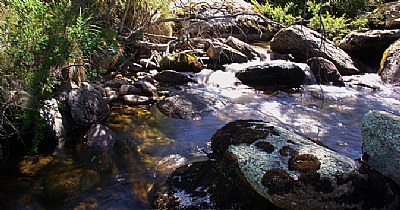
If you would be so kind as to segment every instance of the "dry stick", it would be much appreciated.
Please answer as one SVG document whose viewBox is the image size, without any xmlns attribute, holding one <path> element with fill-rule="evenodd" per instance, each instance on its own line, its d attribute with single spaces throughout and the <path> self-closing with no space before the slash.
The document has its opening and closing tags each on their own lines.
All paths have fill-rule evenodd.
<svg viewBox="0 0 400 210">
<path fill-rule="evenodd" d="M 119 30 L 120 33 L 122 33 L 124 26 L 128 11 L 130 7 L 130 2 L 132 1 L 128 1 L 125 9 L 123 17 L 121 23 Z"/>
</svg>

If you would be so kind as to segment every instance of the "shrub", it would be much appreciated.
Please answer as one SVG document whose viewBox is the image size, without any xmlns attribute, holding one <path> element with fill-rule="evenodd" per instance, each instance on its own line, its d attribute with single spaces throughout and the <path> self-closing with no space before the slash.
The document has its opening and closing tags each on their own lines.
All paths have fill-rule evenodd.
<svg viewBox="0 0 400 210">
<path fill-rule="evenodd" d="M 286 1 L 266 1 L 266 3 L 262 5 L 253 0 L 254 5 L 258 8 L 261 13 L 267 17 L 272 19 L 275 21 L 288 25 L 292 24 L 295 20 L 299 20 L 303 18 L 308 19 L 310 22 L 309 26 L 313 29 L 324 33 L 327 37 L 336 41 L 342 38 L 353 30 L 357 30 L 364 29 L 367 23 L 366 18 L 349 18 L 349 15 L 352 16 L 361 11 L 365 8 L 368 2 L 364 0 L 340 1 L 341 0 L 333 1 L 329 1 L 325 3 L 318 3 L 315 1 L 306 0 L 306 7 L 304 10 L 304 1 L 298 2 L 298 4 L 291 2 L 287 3 Z M 353 5 L 348 7 L 344 5 Z"/>
</svg>

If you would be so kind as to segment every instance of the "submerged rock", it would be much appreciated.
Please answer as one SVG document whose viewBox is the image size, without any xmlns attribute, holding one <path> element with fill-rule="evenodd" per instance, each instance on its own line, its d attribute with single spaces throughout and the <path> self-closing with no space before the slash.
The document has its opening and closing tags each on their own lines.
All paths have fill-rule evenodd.
<svg viewBox="0 0 400 210">
<path fill-rule="evenodd" d="M 398 197 L 397 190 L 380 175 L 361 166 L 356 162 L 314 142 L 280 127 L 260 121 L 246 120 L 239 120 L 228 124 L 216 132 L 212 138 L 211 146 L 217 157 L 226 159 L 236 166 L 243 180 L 251 185 L 255 191 L 279 207 L 289 209 L 363 209 L 380 208 L 393 209 L 398 207 Z M 368 188 L 369 184 L 377 186 L 376 189 Z"/>
<path fill-rule="evenodd" d="M 296 60 L 301 61 L 305 61 L 310 58 L 315 57 L 322 57 L 327 59 L 334 63 L 336 67 L 342 75 L 350 75 L 357 74 L 361 73 L 361 71 L 351 57 L 344 51 L 338 47 L 335 46 L 333 42 L 324 38 L 319 33 L 304 26 L 294 25 L 282 30 L 276 34 L 270 43 L 271 49 L 273 51 L 279 53 L 287 54 L 288 53 L 293 55 Z"/>
<path fill-rule="evenodd" d="M 109 108 L 106 99 L 103 98 L 101 93 L 95 89 L 89 84 L 84 82 L 79 88 L 72 89 L 69 93 L 68 98 L 68 103 L 70 107 L 72 117 L 75 123 L 79 126 L 89 126 L 100 122 L 106 118 L 109 112 Z"/>
<path fill-rule="evenodd" d="M 183 119 L 198 119 L 202 117 L 209 109 L 208 105 L 203 99 L 196 95 L 187 93 L 181 93 L 180 95 L 176 95 L 166 98 L 162 100 L 157 104 L 159 109 L 162 113 L 171 117 Z"/>
<path fill-rule="evenodd" d="M 305 76 L 305 72 L 299 66 L 292 62 L 284 61 L 272 61 L 261 65 L 253 66 L 248 67 L 242 71 L 236 74 L 236 76 L 243 84 L 251 86 L 256 88 L 260 88 L 274 86 L 282 86 L 292 88 L 300 87 L 304 82 Z"/>
<path fill-rule="evenodd" d="M 400 170 L 399 166 L 400 160 L 400 116 L 395 115 L 384 111 L 378 111 L 374 110 L 367 113 L 364 118 L 362 126 L 363 144 L 362 151 L 363 149 L 363 160 L 372 168 L 378 171 L 384 175 L 393 179 L 396 183 L 400 185 Z"/>
<path fill-rule="evenodd" d="M 388 48 L 384 53 L 381 63 L 380 69 L 378 73 L 381 77 L 381 78 L 384 82 L 399 86 L 400 84 L 400 39 L 399 39 Z"/>
<path fill-rule="evenodd" d="M 110 151 L 113 147 L 113 145 L 115 141 L 114 133 L 107 126 L 100 124 L 95 124 L 90 127 L 90 128 L 85 137 L 86 139 L 86 145 L 92 149 L 99 151 Z"/>
</svg>

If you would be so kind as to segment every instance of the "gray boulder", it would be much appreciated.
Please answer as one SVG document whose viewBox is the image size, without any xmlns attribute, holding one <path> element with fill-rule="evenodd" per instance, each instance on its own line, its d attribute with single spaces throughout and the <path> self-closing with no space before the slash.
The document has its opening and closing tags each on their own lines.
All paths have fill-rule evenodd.
<svg viewBox="0 0 400 210">
<path fill-rule="evenodd" d="M 320 84 L 328 84 L 332 83 L 335 86 L 340 86 L 340 87 L 344 86 L 344 83 L 339 72 L 334 64 L 330 61 L 324 58 L 320 57 L 315 57 L 307 60 L 307 64 L 309 65 L 310 69 L 313 73 L 319 85 Z"/>
<path fill-rule="evenodd" d="M 71 90 L 68 95 L 68 103 L 70 107 L 72 117 L 75 123 L 79 126 L 89 126 L 100 122 L 106 118 L 109 112 L 109 108 L 106 99 L 103 98 L 100 92 L 95 89 L 88 83 L 84 82 L 80 87 Z"/>
<path fill-rule="evenodd" d="M 225 44 L 237 50 L 247 56 L 248 60 L 252 60 L 258 57 L 262 60 L 266 59 L 267 58 L 267 54 L 262 52 L 254 47 L 246 43 L 235 37 L 231 36 L 230 36 L 226 39 Z"/>
<path fill-rule="evenodd" d="M 305 74 L 303 70 L 296 64 L 292 62 L 286 61 L 270 61 L 272 62 L 265 63 L 261 65 L 247 67 L 247 68 L 240 72 L 236 73 L 236 77 L 244 84 L 256 88 L 261 88 L 273 86 L 283 86 L 291 88 L 300 87 L 303 83 L 305 78 Z"/>
<path fill-rule="evenodd" d="M 339 46 L 342 49 L 356 58 L 359 59 L 365 63 L 376 67 L 378 66 L 382 55 L 387 48 L 395 41 L 400 38 L 400 29 L 394 29 L 392 30 L 371 30 L 363 32 L 353 32 L 347 35 L 344 39 L 340 41 Z"/>
<path fill-rule="evenodd" d="M 381 77 L 381 78 L 384 82 L 392 84 L 398 86 L 400 85 L 400 61 L 399 63 L 400 57 L 400 39 L 399 39 L 388 48 L 385 52 L 382 59 L 380 68 L 378 72 L 378 73 Z"/>
<path fill-rule="evenodd" d="M 114 133 L 107 126 L 100 124 L 93 124 L 85 136 L 86 140 L 86 145 L 90 148 L 97 151 L 105 151 L 103 152 L 109 151 L 112 149 L 115 141 Z"/>
<path fill-rule="evenodd" d="M 384 177 L 375 172 L 370 171 L 353 160 L 285 129 L 266 122 L 253 120 L 238 120 L 226 125 L 215 133 L 211 140 L 211 147 L 215 155 L 220 159 L 224 159 L 228 162 L 233 162 L 244 181 L 250 184 L 255 191 L 279 207 L 287 209 L 393 209 L 398 208 L 398 195 L 396 189 L 392 189 L 390 184 L 385 181 Z"/>
<path fill-rule="evenodd" d="M 207 55 L 210 59 L 210 62 L 212 62 L 220 64 L 239 63 L 244 63 L 249 61 L 247 60 L 249 60 L 247 56 L 241 52 L 225 44 L 215 41 L 208 41 L 204 46 L 204 50 L 205 50 Z"/>
<path fill-rule="evenodd" d="M 363 155 L 363 160 L 372 168 L 378 171 L 384 175 L 393 179 L 396 183 L 400 185 L 400 169 L 399 165 L 400 161 L 400 116 L 395 115 L 384 111 L 378 111 L 374 110 L 367 113 L 364 118 L 362 125 L 363 147 L 362 145 Z"/>
<path fill-rule="evenodd" d="M 171 117 L 182 119 L 200 119 L 209 110 L 209 106 L 207 104 L 203 99 L 196 95 L 187 93 L 180 93 L 180 94 L 165 98 L 157 104 L 158 108 L 162 113 Z"/>
<path fill-rule="evenodd" d="M 302 61 L 304 62 L 308 59 L 314 57 L 322 57 L 327 59 L 334 63 L 336 67 L 342 75 L 350 75 L 362 73 L 356 64 L 350 56 L 344 51 L 338 47 L 336 47 L 332 41 L 323 38 L 319 33 L 304 26 L 294 25 L 282 30 L 276 34 L 270 43 L 271 50 L 278 53 L 287 54 L 292 54 L 294 58 L 298 61 Z"/>
</svg>

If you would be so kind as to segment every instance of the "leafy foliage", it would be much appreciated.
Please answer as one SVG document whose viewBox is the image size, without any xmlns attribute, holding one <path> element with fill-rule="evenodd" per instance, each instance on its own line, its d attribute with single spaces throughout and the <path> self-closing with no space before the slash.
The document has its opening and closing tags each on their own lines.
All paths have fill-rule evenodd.
<svg viewBox="0 0 400 210">
<path fill-rule="evenodd" d="M 94 58 L 101 56 L 101 52 L 117 48 L 116 33 L 112 33 L 108 30 L 101 30 L 92 20 L 91 15 L 83 13 L 81 9 L 77 10 L 71 2 L 65 1 L 46 3 L 39 0 L 31 0 L 25 1 L 11 0 L 1 4 L 0 23 L 2 29 L 0 33 L 0 54 L 1 62 L 0 74 L 2 78 L 8 77 L 14 80 L 18 79 L 23 86 L 19 87 L 6 87 L 9 83 L 1 85 L 2 91 L 9 91 L 18 88 L 27 92 L 32 95 L 31 99 L 35 99 L 26 107 L 14 106 L 18 99 L 6 100 L 2 97 L 2 106 L 0 111 L 4 113 L 1 120 L 7 124 L 0 124 L 0 134 L 5 138 L 7 132 L 14 131 L 19 134 L 34 131 L 31 150 L 37 153 L 39 140 L 43 138 L 43 129 L 46 125 L 40 118 L 38 110 L 42 107 L 43 101 L 52 96 L 54 87 L 60 84 L 62 77 L 60 70 L 64 66 L 77 63 L 86 67 L 89 77 L 100 72 L 93 66 Z"/>
<path fill-rule="evenodd" d="M 362 18 L 352 18 L 358 13 L 364 9 L 368 5 L 368 1 L 364 0 L 353 0 L 349 1 L 333 0 L 322 3 L 313 0 L 288 2 L 286 1 L 266 1 L 263 5 L 253 0 L 252 1 L 262 14 L 278 22 L 288 25 L 292 24 L 294 21 L 298 20 L 305 19 L 310 21 L 310 27 L 314 29 L 325 33 L 326 36 L 334 40 L 338 40 L 353 30 L 359 30 L 365 28 L 368 19 Z"/>
</svg>

